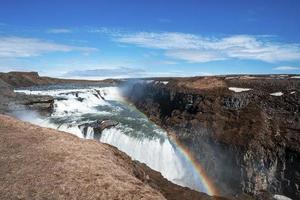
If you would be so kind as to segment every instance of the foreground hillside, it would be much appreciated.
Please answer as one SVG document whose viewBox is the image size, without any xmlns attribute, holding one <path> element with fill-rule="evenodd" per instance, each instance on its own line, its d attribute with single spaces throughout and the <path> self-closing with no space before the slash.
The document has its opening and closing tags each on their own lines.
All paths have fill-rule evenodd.
<svg viewBox="0 0 300 200">
<path fill-rule="evenodd" d="M 113 199 L 201 199 L 205 200 L 212 199 L 222 199 L 220 198 L 212 198 L 207 195 L 184 188 L 171 183 L 162 177 L 159 173 L 152 170 L 144 165 L 132 160 L 128 156 L 111 146 L 94 141 L 80 139 L 70 134 L 36 126 L 4 115 L 0 115 L 0 199 Z"/>
<path fill-rule="evenodd" d="M 165 199 L 161 194 L 134 177 L 132 167 L 128 162 L 129 158 L 112 147 L 92 141 L 79 140 L 73 136 L 55 131 L 34 126 L 27 123 L 21 122 L 9 117 L 0 116 L 0 136 L 1 168 L 0 175 L 1 179 L 0 190 L 0 199 L 56 199 L 60 198 L 85 199 L 93 198 L 110 199 L 122 198 L 127 199 Z"/>
</svg>

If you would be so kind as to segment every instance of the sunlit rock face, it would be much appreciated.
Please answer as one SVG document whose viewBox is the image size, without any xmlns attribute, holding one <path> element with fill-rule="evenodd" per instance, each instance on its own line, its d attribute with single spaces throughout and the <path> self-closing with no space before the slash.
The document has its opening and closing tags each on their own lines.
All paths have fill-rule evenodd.
<svg viewBox="0 0 300 200">
<path fill-rule="evenodd" d="M 183 144 L 192 151 L 197 160 L 203 165 L 206 171 L 224 193 L 238 193 L 245 192 L 252 195 L 259 195 L 261 190 L 266 190 L 274 194 L 282 194 L 293 199 L 300 199 L 299 185 L 300 159 L 300 95 L 300 81 L 289 77 L 243 77 L 235 76 L 233 77 L 224 77 L 173 79 L 169 80 L 168 84 L 156 84 L 152 82 L 136 83 L 131 85 L 131 89 L 126 91 L 127 98 L 132 102 L 152 120 L 176 135 Z M 278 91 L 281 91 L 280 95 L 269 95 Z"/>
</svg>

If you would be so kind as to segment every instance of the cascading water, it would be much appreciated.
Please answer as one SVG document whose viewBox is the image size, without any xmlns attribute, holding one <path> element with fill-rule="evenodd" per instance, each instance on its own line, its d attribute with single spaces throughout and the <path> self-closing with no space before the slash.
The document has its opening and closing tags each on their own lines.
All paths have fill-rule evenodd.
<svg viewBox="0 0 300 200">
<path fill-rule="evenodd" d="M 166 178 L 171 181 L 180 185 L 189 187 L 201 191 L 206 192 L 196 171 L 193 166 L 179 151 L 178 147 L 172 143 L 165 132 L 150 121 L 140 112 L 135 108 L 123 100 L 118 87 L 86 87 L 84 88 L 74 88 L 70 89 L 66 88 L 32 88 L 29 90 L 16 90 L 16 92 L 22 92 L 29 94 L 50 95 L 55 98 L 54 106 L 54 110 L 50 117 L 41 118 L 23 118 L 23 119 L 42 126 L 49 127 L 74 134 L 82 138 L 99 140 L 102 142 L 110 144 L 125 152 L 134 159 L 144 163 L 153 169 L 159 171 Z M 95 134 L 92 127 L 87 127 L 85 135 L 83 130 L 80 125 L 84 123 L 90 123 L 99 120 L 107 120 L 107 119 L 116 121 L 119 125 L 103 130 L 101 134 Z"/>
</svg>

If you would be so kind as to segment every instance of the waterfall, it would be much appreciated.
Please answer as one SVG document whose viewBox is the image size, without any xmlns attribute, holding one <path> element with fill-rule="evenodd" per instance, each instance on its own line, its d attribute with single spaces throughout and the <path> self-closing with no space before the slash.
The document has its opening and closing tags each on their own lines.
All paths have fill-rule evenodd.
<svg viewBox="0 0 300 200">
<path fill-rule="evenodd" d="M 133 138 L 122 133 L 122 131 L 115 128 L 111 128 L 103 131 L 100 141 L 106 143 L 110 144 L 125 152 L 129 155 L 134 159 L 144 163 L 153 169 L 160 172 L 167 178 L 170 180 L 178 180 L 184 178 L 184 168 L 173 147 L 167 138 L 162 141 L 157 138 L 153 139 L 141 138 Z"/>
<path fill-rule="evenodd" d="M 33 123 L 71 133 L 79 137 L 89 139 L 95 139 L 114 146 L 129 155 L 133 159 L 144 163 L 151 168 L 160 172 L 164 177 L 173 182 L 183 186 L 187 186 L 196 189 L 200 188 L 196 173 L 193 167 L 185 157 L 180 154 L 177 148 L 169 139 L 165 131 L 161 129 L 154 124 L 135 108 L 127 104 L 123 99 L 117 87 L 86 87 L 88 88 L 70 89 L 61 89 L 17 90 L 15 92 L 23 92 L 27 94 L 50 95 L 55 98 L 54 106 L 54 110 L 50 117 L 42 118 L 30 118 L 29 121 Z M 100 135 L 95 133 L 92 127 L 82 126 L 82 124 L 87 124 L 100 119 L 112 119 L 118 122 L 117 126 L 103 130 Z"/>
</svg>

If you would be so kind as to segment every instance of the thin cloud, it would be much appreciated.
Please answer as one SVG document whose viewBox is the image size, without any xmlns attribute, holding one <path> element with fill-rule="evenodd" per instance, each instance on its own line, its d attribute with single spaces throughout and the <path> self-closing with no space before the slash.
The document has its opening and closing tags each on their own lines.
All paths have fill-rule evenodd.
<svg viewBox="0 0 300 200">
<path fill-rule="evenodd" d="M 85 53 L 87 53 L 98 50 L 96 48 L 84 47 L 74 46 L 56 43 L 34 38 L 11 37 L 0 37 L 0 57 L 5 58 L 29 57 L 34 56 L 38 56 L 45 53 L 54 52 L 68 52 L 77 51 Z"/>
<path fill-rule="evenodd" d="M 164 32 L 160 33 L 154 32 L 137 32 L 139 33 L 127 34 L 117 34 L 113 35 L 115 41 L 122 43 L 135 45 L 141 47 L 153 49 L 160 49 L 165 50 L 166 55 L 171 57 L 190 62 L 207 62 L 219 60 L 232 59 L 257 60 L 272 63 L 280 61 L 285 61 L 300 60 L 300 44 L 294 43 L 283 43 L 277 42 L 268 37 L 245 35 L 237 35 L 219 38 L 205 37 L 192 34 L 179 33 L 175 32 Z"/>
<path fill-rule="evenodd" d="M 225 60 L 226 58 L 221 55 L 216 54 L 218 53 L 210 52 L 203 52 L 188 50 L 170 50 L 172 51 L 167 51 L 166 55 L 170 57 L 179 59 L 187 61 L 191 63 L 195 63 L 208 62 L 212 61 Z"/>
<path fill-rule="evenodd" d="M 85 70 L 79 70 L 71 71 L 66 73 L 65 76 L 72 77 L 137 77 L 142 76 L 145 74 L 145 70 L 126 67 L 116 67 L 114 68 L 104 68 Z"/>
<path fill-rule="evenodd" d="M 64 33 L 71 33 L 72 31 L 73 30 L 62 28 L 59 28 L 55 29 L 50 29 L 46 31 L 49 33 L 57 34 Z"/>
<path fill-rule="evenodd" d="M 288 66 L 279 66 L 272 69 L 274 70 L 287 71 L 296 70 L 300 70 L 300 67 Z"/>
<path fill-rule="evenodd" d="M 101 27 L 97 27 L 95 28 L 89 28 L 87 31 L 87 32 L 92 33 L 101 33 L 111 35 L 118 35 L 122 32 L 121 29 L 117 28 L 113 28 Z"/>
<path fill-rule="evenodd" d="M 101 68 L 86 70 L 78 70 L 70 71 L 62 75 L 62 77 L 69 78 L 80 78 L 93 80 L 111 78 L 135 78 L 156 77 L 172 77 L 176 76 L 177 77 L 186 76 L 207 75 L 211 75 L 211 73 L 203 72 L 192 72 L 192 73 L 180 71 L 157 72 L 155 72 L 147 71 L 143 69 L 142 69 L 126 67 L 114 67 L 112 68 Z"/>
</svg>

